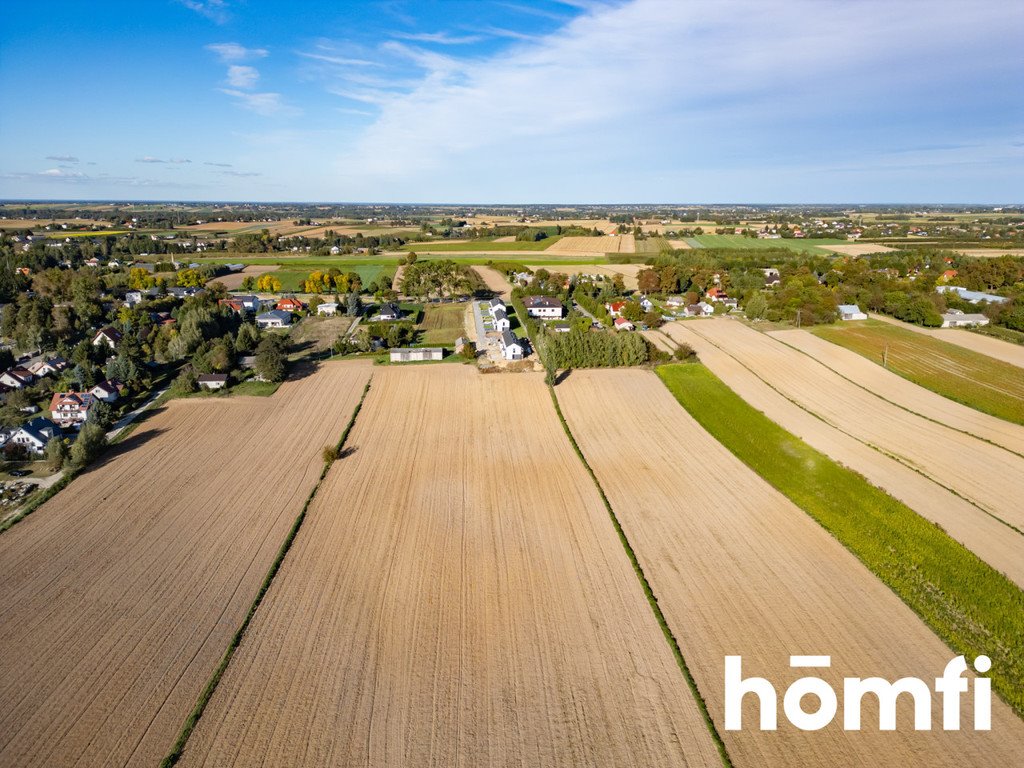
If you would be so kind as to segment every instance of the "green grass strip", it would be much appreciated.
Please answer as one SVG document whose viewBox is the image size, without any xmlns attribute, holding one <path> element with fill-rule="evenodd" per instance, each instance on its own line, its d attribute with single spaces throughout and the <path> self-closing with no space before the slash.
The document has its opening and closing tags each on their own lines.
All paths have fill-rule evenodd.
<svg viewBox="0 0 1024 768">
<path fill-rule="evenodd" d="M 318 480 L 308 497 L 280 548 L 245 618 L 234 635 L 220 662 L 198 698 L 197 702 L 183 725 L 182 729 L 170 752 L 161 763 L 161 768 L 169 768 L 178 762 L 190 737 L 217 687 L 256 612 L 280 568 L 302 525 L 308 509 L 328 472 L 331 464 L 325 462 Z M 360 411 L 371 384 L 371 376 L 336 447 L 340 455 Z"/>
<path fill-rule="evenodd" d="M 561 410 L 554 387 L 549 386 L 549 391 L 558 417 L 565 433 L 576 454 L 588 473 L 596 488 L 608 513 L 615 530 L 646 596 L 650 606 L 680 668 L 721 757 L 724 766 L 732 768 L 732 763 L 724 743 L 712 719 L 706 703 L 686 662 L 679 644 L 667 622 L 656 597 L 631 544 L 598 479 L 575 439 Z"/>
<path fill-rule="evenodd" d="M 1024 591 L 951 537 L 938 525 L 927 520 L 859 475 L 827 457 L 786 431 L 744 401 L 702 364 L 678 364 L 658 367 L 657 373 L 682 406 L 715 438 L 753 470 L 812 517 L 886 584 L 956 653 L 972 658 L 983 653 L 992 659 L 992 686 L 1020 717 L 1024 712 Z"/>
</svg>

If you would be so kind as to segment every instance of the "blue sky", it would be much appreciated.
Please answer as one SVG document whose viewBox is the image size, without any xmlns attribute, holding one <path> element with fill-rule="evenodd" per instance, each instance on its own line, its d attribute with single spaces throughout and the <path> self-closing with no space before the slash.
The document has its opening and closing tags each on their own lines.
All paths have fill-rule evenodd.
<svg viewBox="0 0 1024 768">
<path fill-rule="evenodd" d="M 271 2 L 258 0 L 158 0 L 92 3 L 39 1 L 6 7 L 0 35 L 0 197 L 54 199 L 253 200 L 431 202 L 1024 202 L 1024 3 L 986 0 L 405 0 Z"/>
</svg>

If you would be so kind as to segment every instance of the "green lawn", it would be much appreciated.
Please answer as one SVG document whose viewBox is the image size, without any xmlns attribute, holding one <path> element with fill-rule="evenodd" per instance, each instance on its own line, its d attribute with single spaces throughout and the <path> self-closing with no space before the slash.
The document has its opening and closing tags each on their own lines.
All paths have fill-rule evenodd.
<svg viewBox="0 0 1024 768">
<path fill-rule="evenodd" d="M 301 284 L 308 278 L 310 272 L 330 268 L 323 265 L 316 267 L 297 269 L 291 269 L 283 268 L 270 273 L 282 282 L 282 291 L 289 292 L 301 292 L 302 288 Z M 393 276 L 395 267 L 379 264 L 371 265 L 361 264 L 353 266 L 337 267 L 345 272 L 353 271 L 359 274 L 365 288 L 387 269 Z"/>
<path fill-rule="evenodd" d="M 757 249 L 786 248 L 798 252 L 814 254 L 824 254 L 830 252 L 827 247 L 823 248 L 819 246 L 844 244 L 848 241 L 835 239 L 795 239 L 791 238 L 769 239 L 748 238 L 741 235 L 700 235 L 692 238 L 704 248 L 742 249 Z"/>
<path fill-rule="evenodd" d="M 464 324 L 463 320 L 467 305 L 462 302 L 452 304 L 428 304 L 424 307 L 422 321 L 415 327 L 420 332 L 419 343 L 438 346 L 452 346 L 459 337 L 464 335 Z"/>
<path fill-rule="evenodd" d="M 1018 367 L 927 335 L 877 320 L 869 320 L 836 326 L 821 326 L 810 329 L 815 335 L 851 350 L 881 365 L 888 347 L 888 369 L 923 387 L 975 409 L 1018 424 L 1024 424 L 1024 376 Z"/>
<path fill-rule="evenodd" d="M 657 372 L 677 400 L 701 425 L 736 456 L 818 522 L 859 559 L 917 613 L 953 651 L 972 658 L 983 653 L 993 659 L 991 677 L 995 691 L 1020 715 L 1024 714 L 1024 592 L 936 526 L 855 473 L 829 459 L 755 410 L 701 364 L 677 364 L 658 367 Z"/>
</svg>

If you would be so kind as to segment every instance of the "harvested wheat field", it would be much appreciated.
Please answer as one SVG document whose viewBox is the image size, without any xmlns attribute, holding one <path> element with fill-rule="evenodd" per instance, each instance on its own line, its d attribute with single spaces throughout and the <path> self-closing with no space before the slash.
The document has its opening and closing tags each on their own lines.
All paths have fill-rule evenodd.
<svg viewBox="0 0 1024 768">
<path fill-rule="evenodd" d="M 682 250 L 686 250 L 691 248 L 690 244 L 686 240 L 680 239 L 668 239 L 669 244 L 673 249 Z"/>
<path fill-rule="evenodd" d="M 795 329 L 767 333 L 772 337 L 808 355 L 844 378 L 905 409 L 1001 446 L 1024 457 L 1024 426 L 995 417 L 943 397 L 888 370 L 857 353 L 805 331 Z M 1017 389 L 1024 395 L 1024 374 Z M 945 370 L 945 376 L 957 375 L 951 370 Z"/>
<path fill-rule="evenodd" d="M 590 479 L 566 439 L 539 374 L 484 376 L 463 365 L 379 370 L 347 444 L 350 453 L 332 467 L 289 554 L 185 750 L 182 765 L 539 766 L 672 766 L 720 764 L 714 744 Z"/>
<path fill-rule="evenodd" d="M 633 235 L 607 235 L 599 237 L 573 236 L 563 237 L 542 252 L 546 254 L 561 255 L 577 255 L 619 253 L 635 253 L 635 241 Z"/>
<path fill-rule="evenodd" d="M 245 278 L 251 276 L 257 278 L 261 275 L 278 270 L 280 265 L 249 265 L 244 267 L 242 271 L 223 275 L 211 279 L 207 284 L 210 285 L 218 282 L 222 284 L 229 290 L 239 290 Z"/>
<path fill-rule="evenodd" d="M 735 320 L 724 319 L 703 322 L 688 327 L 732 356 L 784 396 L 843 432 L 898 459 L 1000 519 L 1020 529 L 1024 527 L 1024 459 L 1005 449 L 916 415 L 863 389 L 800 352 Z"/>
<path fill-rule="evenodd" d="M 885 315 L 871 314 L 871 318 L 892 324 L 914 332 L 924 334 L 1020 367 L 1024 369 L 1024 346 L 970 331 L 952 328 L 940 329 L 926 328 L 894 319 Z"/>
<path fill-rule="evenodd" d="M 840 254 L 856 257 L 873 254 L 891 252 L 897 249 L 883 245 L 863 242 L 855 242 L 843 244 L 835 244 L 823 246 L 826 250 L 833 251 Z"/>
<path fill-rule="evenodd" d="M 843 677 L 876 675 L 892 680 L 908 674 L 930 680 L 938 675 L 953 655 L 910 609 L 816 522 L 756 475 L 698 425 L 653 373 L 636 370 L 577 370 L 556 388 L 569 425 L 620 518 L 736 766 L 881 765 L 978 766 L 1014 763 L 1024 736 L 1024 725 L 1002 701 L 993 701 L 993 731 L 915 731 L 907 726 L 886 734 L 878 730 L 877 705 L 864 700 L 864 731 L 843 731 L 841 721 L 816 732 L 803 732 L 790 725 L 780 711 L 779 731 L 763 733 L 756 728 L 758 708 L 754 696 L 744 699 L 744 731 L 724 731 L 723 656 L 741 654 L 744 676 L 765 676 L 779 688 L 808 672 L 788 668 L 790 654 L 830 654 L 833 668 L 812 671 L 841 692 Z M 907 697 L 901 697 L 896 722 L 909 722 L 913 716 Z"/>
<path fill-rule="evenodd" d="M 622 276 L 625 287 L 631 290 L 637 290 L 637 273 L 647 266 L 642 264 L 620 264 L 568 265 L 564 266 L 547 264 L 549 265 L 528 265 L 527 268 L 532 270 L 545 269 L 552 273 L 556 272 L 568 275 L 585 274 L 594 274 L 612 277 L 617 274 Z"/>
<path fill-rule="evenodd" d="M 492 291 L 508 301 L 511 295 L 512 286 L 501 272 L 490 267 L 482 266 L 473 266 L 474 270 L 484 282 L 488 290 Z"/>
<path fill-rule="evenodd" d="M 0 538 L 0 764 L 24 766 L 155 766 L 170 750 L 184 722 L 250 608 L 273 560 L 322 471 L 322 446 L 338 441 L 372 370 L 364 363 L 331 363 L 303 379 L 285 383 L 274 396 L 176 400 L 142 424 L 117 453 L 94 468 Z"/>
<path fill-rule="evenodd" d="M 923 517 L 942 526 L 947 533 L 1024 589 L 1024 538 L 971 502 L 953 493 L 919 472 L 818 418 L 780 394 L 723 350 L 693 331 L 695 323 L 667 324 L 663 329 L 676 343 L 686 343 L 698 353 L 701 362 L 744 400 L 780 426 L 839 463 L 859 473 L 871 483 L 901 501 Z"/>
</svg>

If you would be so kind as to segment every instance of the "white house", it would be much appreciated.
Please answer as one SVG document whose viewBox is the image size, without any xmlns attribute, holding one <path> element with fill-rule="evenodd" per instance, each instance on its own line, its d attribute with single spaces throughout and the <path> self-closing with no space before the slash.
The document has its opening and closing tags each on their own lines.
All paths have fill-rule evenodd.
<svg viewBox="0 0 1024 768">
<path fill-rule="evenodd" d="M 858 305 L 838 305 L 839 318 L 845 321 L 854 320 L 863 320 L 867 319 L 867 314 L 861 311 Z"/>
<path fill-rule="evenodd" d="M 978 313 L 965 313 L 959 310 L 951 310 L 942 315 L 943 321 L 941 328 L 982 326 L 990 324 L 989 318 L 982 314 Z"/>
<path fill-rule="evenodd" d="M 546 296 L 525 296 L 523 299 L 523 304 L 529 316 L 547 319 L 560 319 L 563 314 L 563 306 L 561 301 L 557 298 Z"/>
<path fill-rule="evenodd" d="M 33 374 L 28 370 L 21 368 L 14 368 L 0 373 L 0 384 L 13 389 L 21 389 L 31 385 L 34 379 Z"/>
<path fill-rule="evenodd" d="M 961 299 L 973 303 L 985 302 L 994 303 L 1005 303 L 1010 300 L 1005 297 L 987 293 L 969 290 L 959 286 L 941 285 L 936 287 L 936 291 L 940 293 L 955 293 L 959 295 Z"/>
<path fill-rule="evenodd" d="M 687 308 L 687 314 L 690 316 L 702 317 L 714 315 L 714 307 L 706 302 L 702 301 L 696 304 L 690 305 Z"/>
<path fill-rule="evenodd" d="M 683 296 L 669 296 L 666 300 L 666 306 L 674 308 L 682 307 L 686 305 L 686 298 Z"/>
<path fill-rule="evenodd" d="M 271 328 L 283 328 L 290 327 L 292 323 L 292 316 L 290 312 L 275 309 L 262 314 L 256 317 L 256 322 L 259 327 L 264 329 Z"/>
<path fill-rule="evenodd" d="M 635 326 L 627 319 L 623 317 L 617 317 L 614 321 L 614 326 L 616 330 L 627 331 L 635 330 Z"/>
<path fill-rule="evenodd" d="M 120 396 L 121 387 L 119 382 L 115 380 L 106 380 L 94 386 L 89 392 L 93 397 L 104 402 L 111 403 L 117 401 Z"/>
<path fill-rule="evenodd" d="M 641 307 L 645 312 L 651 312 L 654 308 L 654 304 L 645 296 L 640 299 L 640 303 Z"/>
<path fill-rule="evenodd" d="M 503 331 L 510 330 L 510 321 L 504 308 L 499 308 L 492 313 L 493 316 L 495 329 L 499 331 Z"/>
<path fill-rule="evenodd" d="M 40 454 L 44 453 L 47 443 L 57 435 L 57 426 L 47 418 L 37 417 L 10 431 L 9 436 L 4 445 L 18 445 L 33 453 Z"/>
<path fill-rule="evenodd" d="M 53 395 L 50 404 L 50 410 L 53 421 L 63 427 L 78 426 L 86 421 L 89 411 L 97 400 L 90 392 L 58 392 Z"/>
<path fill-rule="evenodd" d="M 379 319 L 385 321 L 392 321 L 400 319 L 402 315 L 400 308 L 396 304 L 388 302 L 382 305 L 378 314 Z"/>
<path fill-rule="evenodd" d="M 227 374 L 200 374 L 197 378 L 197 383 L 200 388 L 211 390 L 217 390 L 222 389 L 228 384 L 228 378 Z"/>
<path fill-rule="evenodd" d="M 507 312 L 506 306 L 502 299 L 498 298 L 492 298 L 488 303 L 488 311 L 493 318 L 498 310 Z"/>
<path fill-rule="evenodd" d="M 114 350 L 122 338 L 122 333 L 118 330 L 109 326 L 98 331 L 94 337 L 92 343 L 94 347 L 107 346 L 110 350 Z"/>
<path fill-rule="evenodd" d="M 511 331 L 507 330 L 502 332 L 500 339 L 500 345 L 503 357 L 507 360 L 521 360 L 524 355 L 524 350 L 522 344 Z"/>
<path fill-rule="evenodd" d="M 317 308 L 317 314 L 319 315 L 332 316 L 337 314 L 339 306 L 338 303 L 331 302 L 329 303 L 322 303 Z"/>
</svg>

